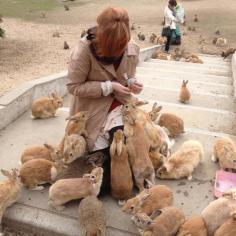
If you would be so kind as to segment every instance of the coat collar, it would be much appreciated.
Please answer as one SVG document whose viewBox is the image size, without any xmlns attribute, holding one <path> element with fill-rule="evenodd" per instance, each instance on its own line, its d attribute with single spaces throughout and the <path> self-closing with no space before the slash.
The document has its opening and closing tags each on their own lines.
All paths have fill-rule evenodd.
<svg viewBox="0 0 236 236">
<path fill-rule="evenodd" d="M 119 66 L 117 70 L 115 71 L 113 64 L 107 65 L 104 64 L 100 62 L 99 63 L 104 69 L 110 73 L 117 79 L 119 79 L 121 75 L 122 76 L 123 76 L 122 73 L 123 71 L 125 74 L 126 68 L 127 60 L 129 56 L 138 56 L 138 52 L 137 47 L 134 43 L 130 42 L 129 42 L 126 49 L 124 53 L 121 61 Z"/>
</svg>

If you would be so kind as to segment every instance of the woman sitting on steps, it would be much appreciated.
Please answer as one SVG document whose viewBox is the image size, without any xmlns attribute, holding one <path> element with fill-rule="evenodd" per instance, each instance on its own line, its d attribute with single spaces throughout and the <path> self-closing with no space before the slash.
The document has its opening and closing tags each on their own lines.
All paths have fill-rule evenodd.
<svg viewBox="0 0 236 236">
<path fill-rule="evenodd" d="M 127 79 L 135 78 L 135 72 L 138 61 L 139 51 L 139 47 L 130 40 L 129 17 L 127 11 L 121 8 L 108 7 L 97 17 L 97 26 L 88 30 L 87 35 L 80 40 L 78 44 L 72 52 L 69 63 L 68 73 L 69 81 L 67 85 L 69 91 L 73 96 L 69 115 L 73 115 L 79 111 L 88 111 L 89 115 L 89 119 L 87 123 L 87 127 L 88 135 L 87 140 L 88 148 L 91 153 L 101 150 L 104 154 L 104 160 L 103 165 L 104 171 L 104 175 L 101 192 L 109 190 L 110 184 L 110 164 L 109 147 L 113 138 L 115 130 L 123 128 L 121 111 L 122 105 L 132 97 L 132 93 L 138 94 L 143 90 L 143 85 L 135 80 L 130 87 L 127 86 Z"/>
</svg>

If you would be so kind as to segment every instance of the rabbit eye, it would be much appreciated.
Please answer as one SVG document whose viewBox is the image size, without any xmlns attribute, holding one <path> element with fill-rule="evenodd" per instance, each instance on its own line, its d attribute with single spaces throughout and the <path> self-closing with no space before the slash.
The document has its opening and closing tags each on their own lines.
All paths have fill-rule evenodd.
<svg viewBox="0 0 236 236">
<path fill-rule="evenodd" d="M 95 176 L 91 176 L 92 179 L 95 179 Z"/>
<path fill-rule="evenodd" d="M 56 155 L 59 155 L 59 151 L 58 152 L 57 150 Z"/>
<path fill-rule="evenodd" d="M 140 219 L 136 220 L 139 222 L 140 222 Z"/>
<path fill-rule="evenodd" d="M 151 225 L 151 221 L 149 221 L 148 220 L 147 225 Z"/>
<path fill-rule="evenodd" d="M 70 157 L 74 156 L 73 155 L 73 153 L 70 153 Z"/>
<path fill-rule="evenodd" d="M 133 210 L 134 208 L 134 206 L 131 206 L 130 209 Z"/>
</svg>

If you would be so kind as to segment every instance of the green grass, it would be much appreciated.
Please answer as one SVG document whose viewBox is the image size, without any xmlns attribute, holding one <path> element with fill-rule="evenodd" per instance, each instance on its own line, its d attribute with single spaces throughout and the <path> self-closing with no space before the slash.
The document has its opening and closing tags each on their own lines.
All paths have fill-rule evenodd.
<svg viewBox="0 0 236 236">
<path fill-rule="evenodd" d="M 47 11 L 52 10 L 56 7 L 60 5 L 60 2 L 56 0 L 0 0 L 0 15 L 12 17 L 22 18 L 29 19 L 35 17 L 33 13 L 39 11 Z"/>
</svg>

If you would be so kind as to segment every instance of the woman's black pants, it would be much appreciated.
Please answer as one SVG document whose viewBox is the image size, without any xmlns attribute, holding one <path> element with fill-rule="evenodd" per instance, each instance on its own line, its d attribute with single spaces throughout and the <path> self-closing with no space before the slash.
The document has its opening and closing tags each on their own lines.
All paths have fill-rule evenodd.
<svg viewBox="0 0 236 236">
<path fill-rule="evenodd" d="M 165 51 L 168 52 L 169 50 L 170 45 L 173 32 L 175 31 L 171 29 L 170 31 L 170 35 L 167 37 L 167 41 L 165 47 Z"/>
</svg>

